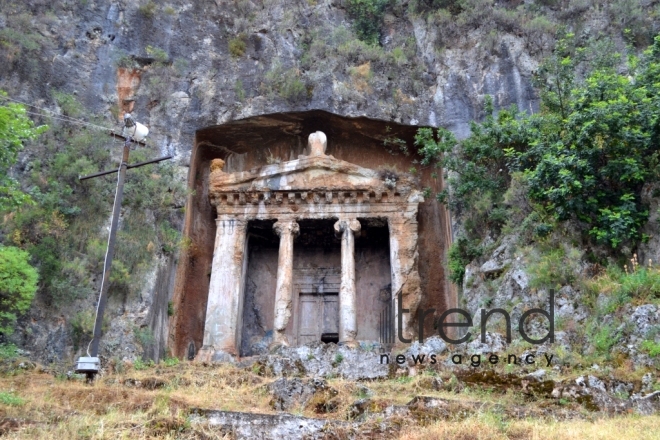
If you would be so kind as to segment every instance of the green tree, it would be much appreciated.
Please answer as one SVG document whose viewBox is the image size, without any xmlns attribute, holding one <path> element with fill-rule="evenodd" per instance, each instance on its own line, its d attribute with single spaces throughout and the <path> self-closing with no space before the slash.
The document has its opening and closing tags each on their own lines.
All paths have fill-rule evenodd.
<svg viewBox="0 0 660 440">
<path fill-rule="evenodd" d="M 384 15 L 385 9 L 390 0 L 348 0 L 347 9 L 349 14 L 354 21 L 354 29 L 359 39 L 370 44 L 377 44 L 379 38 L 382 21 Z"/>
<path fill-rule="evenodd" d="M 17 206 L 31 201 L 30 197 L 21 191 L 18 182 L 8 175 L 9 170 L 17 161 L 18 154 L 22 149 L 25 141 L 35 138 L 48 127 L 43 126 L 35 127 L 32 122 L 27 116 L 25 108 L 21 104 L 10 103 L 4 106 L 0 106 L 0 211 Z M 0 91 L 0 100 L 7 95 L 5 91 Z"/>
<path fill-rule="evenodd" d="M 583 83 L 573 87 L 561 100 L 556 93 L 543 94 L 544 112 L 525 119 L 527 139 L 521 147 L 507 147 L 506 152 L 512 169 L 524 171 L 530 189 L 529 194 L 534 201 L 538 202 L 559 221 L 577 219 L 582 223 L 593 240 L 616 248 L 624 242 L 635 242 L 642 238 L 640 230 L 648 218 L 648 209 L 641 204 L 641 190 L 644 183 L 658 178 L 658 116 L 660 109 L 660 67 L 660 38 L 656 38 L 654 46 L 645 52 L 641 62 L 633 59 L 629 66 L 632 75 L 623 75 L 611 67 L 600 68 L 588 74 Z M 573 80 L 566 73 L 563 91 Z M 562 65 L 572 63 L 565 57 L 557 61 Z"/>
<path fill-rule="evenodd" d="M 29 254 L 15 247 L 10 247 L 0 246 L 0 333 L 7 335 L 13 333 L 18 314 L 24 313 L 28 310 L 37 289 L 38 273 L 29 263 Z"/>
</svg>

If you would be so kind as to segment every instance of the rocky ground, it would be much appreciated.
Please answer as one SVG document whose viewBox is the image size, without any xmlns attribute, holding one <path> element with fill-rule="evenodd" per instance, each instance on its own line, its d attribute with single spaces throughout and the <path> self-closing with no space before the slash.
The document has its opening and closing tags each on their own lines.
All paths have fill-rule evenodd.
<svg viewBox="0 0 660 440">
<path fill-rule="evenodd" d="M 555 358 L 547 366 L 548 349 L 523 352 L 509 345 L 502 353 L 516 353 L 519 363 L 487 363 L 498 337 L 489 334 L 489 343 L 448 346 L 435 336 L 423 344 L 414 344 L 404 351 L 391 353 L 392 357 L 403 356 L 404 362 L 386 364 L 377 345 L 351 349 L 330 344 L 306 346 L 225 364 L 183 363 L 170 359 L 158 365 L 110 361 L 92 386 L 76 375 L 50 370 L 19 356 L 3 360 L 0 387 L 0 434 L 7 438 L 63 438 L 80 439 L 123 438 L 241 439 L 356 438 L 436 438 L 440 435 L 460 435 L 464 438 L 579 438 L 591 432 L 593 438 L 618 438 L 640 432 L 635 438 L 652 438 L 651 427 L 658 422 L 660 403 L 657 377 L 651 369 L 601 368 L 577 368 L 563 365 Z M 525 364 L 523 354 L 543 359 L 535 364 Z M 467 353 L 462 365 L 456 365 L 456 354 Z M 480 353 L 480 366 L 472 364 Z"/>
</svg>

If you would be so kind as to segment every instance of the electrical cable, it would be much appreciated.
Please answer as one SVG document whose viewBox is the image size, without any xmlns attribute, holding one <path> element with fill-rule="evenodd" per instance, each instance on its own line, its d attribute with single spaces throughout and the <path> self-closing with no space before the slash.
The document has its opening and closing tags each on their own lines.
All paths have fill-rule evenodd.
<svg viewBox="0 0 660 440">
<path fill-rule="evenodd" d="M 83 120 L 64 115 L 53 115 L 51 110 L 44 108 L 5 96 L 0 96 L 0 99 L 8 100 L 20 104 L 37 109 L 51 114 L 43 114 L 26 111 L 26 113 L 41 116 L 48 117 L 66 122 L 76 123 L 105 130 L 114 131 L 112 129 L 91 123 L 87 122 Z"/>
<path fill-rule="evenodd" d="M 83 120 L 74 118 L 64 115 L 53 115 L 51 110 L 44 108 L 5 96 L 0 96 L 0 100 L 4 99 L 10 101 L 40 110 L 47 113 L 41 113 L 25 110 L 26 113 L 32 115 L 50 118 L 64 122 L 77 124 L 111 132 L 116 132 L 117 130 L 87 122 Z M 155 147 L 143 141 L 145 146 L 153 148 Z"/>
</svg>

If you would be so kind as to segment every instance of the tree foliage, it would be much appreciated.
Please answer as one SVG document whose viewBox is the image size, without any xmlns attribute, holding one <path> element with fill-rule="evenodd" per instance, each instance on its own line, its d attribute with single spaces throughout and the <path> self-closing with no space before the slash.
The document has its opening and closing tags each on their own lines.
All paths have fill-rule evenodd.
<svg viewBox="0 0 660 440">
<path fill-rule="evenodd" d="M 0 107 L 0 211 L 17 206 L 30 201 L 30 197 L 21 191 L 18 182 L 9 176 L 9 170 L 16 162 L 25 141 L 35 138 L 48 127 L 43 126 L 35 127 L 32 122 L 27 116 L 25 108 L 21 104 L 9 103 Z M 0 100 L 7 95 L 5 91 L 0 91 Z"/>
<path fill-rule="evenodd" d="M 489 199 L 489 210 L 481 210 L 480 215 L 493 217 L 509 184 L 511 172 L 522 172 L 528 189 L 528 196 L 538 209 L 560 222 L 573 220 L 592 241 L 617 249 L 624 243 L 634 244 L 644 238 L 640 231 L 648 217 L 648 209 L 641 203 L 641 190 L 644 183 L 658 179 L 660 120 L 660 36 L 640 59 L 631 57 L 626 74 L 618 72 L 612 63 L 600 63 L 580 80 L 576 79 L 576 61 L 583 53 L 572 45 L 572 35 L 568 34 L 558 43 L 556 52 L 541 66 L 537 80 L 541 93 L 542 111 L 532 115 L 520 112 L 514 107 L 501 110 L 495 115 L 491 100 L 486 100 L 486 119 L 481 123 L 472 123 L 472 136 L 454 145 L 442 129 L 436 135 L 429 129 L 419 129 L 416 143 L 427 163 L 434 162 L 448 172 L 449 190 L 439 194 L 439 199 L 448 203 L 455 210 L 466 208 L 474 212 L 485 196 Z"/>
<path fill-rule="evenodd" d="M 8 335 L 13 333 L 18 314 L 25 313 L 29 308 L 37 288 L 38 273 L 29 263 L 30 257 L 28 253 L 15 247 L 0 246 L 0 334 Z"/>
<path fill-rule="evenodd" d="M 78 176 L 118 167 L 112 153 L 121 148 L 120 144 L 95 131 L 52 121 L 52 128 L 37 141 L 29 144 L 30 156 L 29 171 L 22 176 L 22 183 L 27 187 L 34 204 L 24 204 L 5 217 L 2 227 L 2 237 L 7 243 L 28 251 L 40 273 L 39 294 L 44 303 L 53 307 L 65 306 L 75 300 L 92 296 L 97 292 L 107 244 L 107 223 L 111 210 L 116 187 L 116 174 L 79 182 Z M 172 254 L 179 245 L 178 212 L 187 191 L 175 165 L 169 162 L 130 169 L 124 187 L 124 200 L 122 204 L 122 217 L 111 275 L 110 293 L 124 295 L 135 293 L 143 286 L 145 272 L 157 254 Z M 146 148 L 138 148 L 130 154 L 130 162 L 135 163 L 153 158 L 154 152 Z M 59 102 L 68 102 L 72 109 L 81 105 L 73 95 L 58 94 Z M 91 119 L 99 124 L 106 121 Z"/>
<path fill-rule="evenodd" d="M 379 38 L 382 21 L 385 9 L 390 0 L 348 0 L 347 10 L 354 22 L 354 29 L 359 39 L 371 44 L 376 44 Z"/>
<path fill-rule="evenodd" d="M 660 96 L 658 92 L 660 38 L 656 38 L 654 45 L 644 53 L 642 63 L 632 58 L 629 68 L 632 75 L 624 75 L 609 66 L 594 70 L 561 101 L 551 89 L 542 95 L 545 108 L 541 114 L 524 118 L 523 123 L 529 128 L 526 141 L 522 148 L 509 147 L 505 150 L 511 169 L 524 171 L 529 184 L 531 198 L 540 203 L 560 221 L 575 219 L 584 224 L 592 240 L 617 248 L 622 242 L 636 242 L 642 238 L 640 230 L 648 218 L 648 209 L 641 204 L 641 189 L 645 182 L 658 178 L 658 113 L 660 109 Z M 551 58 L 548 63 L 565 65 L 571 62 L 565 57 L 560 59 Z M 565 73 L 565 78 L 556 82 L 565 82 L 564 89 L 574 81 Z"/>
</svg>

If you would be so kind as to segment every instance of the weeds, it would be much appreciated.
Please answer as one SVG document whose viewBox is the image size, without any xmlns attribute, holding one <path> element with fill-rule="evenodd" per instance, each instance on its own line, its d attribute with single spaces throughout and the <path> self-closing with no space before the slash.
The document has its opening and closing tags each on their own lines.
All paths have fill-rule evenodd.
<svg viewBox="0 0 660 440">
<path fill-rule="evenodd" d="M 11 392 L 0 392 L 0 404 L 11 406 L 20 406 L 24 404 L 25 400 L 17 396 Z"/>
</svg>

